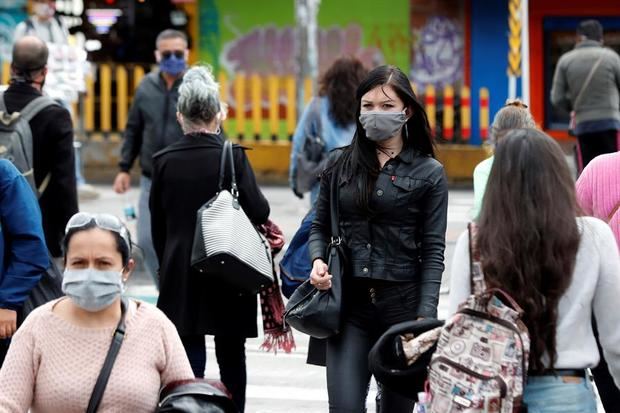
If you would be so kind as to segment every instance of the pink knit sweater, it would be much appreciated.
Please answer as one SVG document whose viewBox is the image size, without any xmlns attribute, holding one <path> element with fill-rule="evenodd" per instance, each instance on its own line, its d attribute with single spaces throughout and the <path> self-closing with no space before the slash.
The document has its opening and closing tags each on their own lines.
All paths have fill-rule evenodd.
<svg viewBox="0 0 620 413">
<path fill-rule="evenodd" d="M 620 210 L 617 210 L 609 220 L 610 216 L 620 202 L 620 152 L 602 155 L 597 157 L 590 162 L 583 171 L 578 180 L 576 185 L 578 202 L 586 215 L 593 216 L 608 222 L 613 231 L 620 250 Z"/>
<path fill-rule="evenodd" d="M 68 322 L 52 312 L 55 300 L 33 311 L 15 334 L 4 364 L 0 372 L 0 412 L 27 412 L 29 407 L 33 413 L 55 412 L 76 413 L 85 411 L 97 377 L 101 369 L 113 335 L 114 327 L 97 329 L 79 327 Z M 173 324 L 154 306 L 140 302 L 132 302 L 126 321 L 126 334 L 100 405 L 99 412 L 129 412 L 134 413 L 155 411 L 160 387 L 172 381 L 194 377 L 180 339 Z"/>
</svg>

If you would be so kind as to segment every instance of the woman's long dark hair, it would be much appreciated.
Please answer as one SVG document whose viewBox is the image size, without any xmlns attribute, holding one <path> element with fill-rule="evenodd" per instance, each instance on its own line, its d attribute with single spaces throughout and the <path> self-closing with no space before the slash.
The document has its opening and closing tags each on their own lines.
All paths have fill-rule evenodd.
<svg viewBox="0 0 620 413">
<path fill-rule="evenodd" d="M 479 226 L 478 242 L 482 265 L 487 283 L 491 286 L 499 287 L 508 292 L 524 309 L 524 321 L 529 330 L 531 340 L 530 371 L 544 371 L 543 355 L 548 355 L 552 369 L 557 358 L 556 345 L 556 332 L 559 300 L 570 285 L 580 239 L 580 235 L 576 221 L 577 211 L 574 183 L 562 150 L 556 142 L 541 131 L 534 129 L 517 129 L 507 133 L 497 145 L 495 157 L 485 192 Z"/>
<path fill-rule="evenodd" d="M 367 138 L 365 131 L 359 120 L 361 108 L 361 98 L 368 92 L 376 87 L 391 86 L 399 97 L 413 113 L 403 128 L 403 149 L 412 148 L 424 155 L 435 157 L 434 147 L 429 122 L 425 110 L 417 98 L 406 75 L 399 68 L 389 65 L 383 65 L 372 70 L 360 84 L 356 93 L 356 109 L 355 116 L 357 124 L 357 129 L 351 144 L 344 150 L 339 162 L 344 163 L 343 172 L 346 180 L 356 180 L 358 191 L 358 206 L 367 212 L 372 213 L 369 203 L 369 195 L 372 191 L 380 170 L 380 165 L 376 153 L 376 144 Z"/>
<path fill-rule="evenodd" d="M 322 77 L 320 81 L 319 95 L 327 97 L 330 103 L 330 113 L 335 123 L 340 126 L 345 127 L 349 125 L 355 121 L 355 110 L 356 104 L 355 95 L 355 91 L 368 72 L 361 62 L 356 57 L 343 57 L 336 60 L 329 68 Z"/>
</svg>

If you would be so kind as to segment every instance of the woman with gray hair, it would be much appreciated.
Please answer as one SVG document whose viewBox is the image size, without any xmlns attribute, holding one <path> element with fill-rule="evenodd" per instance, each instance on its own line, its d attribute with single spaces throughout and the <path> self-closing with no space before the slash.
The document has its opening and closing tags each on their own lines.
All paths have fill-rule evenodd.
<svg viewBox="0 0 620 413">
<path fill-rule="evenodd" d="M 180 335 L 195 375 L 203 378 L 206 361 L 205 335 L 214 335 L 216 357 L 223 382 L 231 393 L 239 411 L 243 412 L 245 401 L 246 373 L 244 344 L 247 337 L 257 337 L 257 297 L 206 277 L 190 267 L 191 253 L 198 209 L 218 192 L 220 161 L 224 140 L 220 135 L 221 115 L 218 86 L 209 67 L 198 66 L 188 70 L 179 89 L 177 118 L 185 134 L 180 140 L 154 155 L 150 204 L 153 242 L 160 264 L 160 292 L 157 305 L 175 325 Z M 233 144 L 233 153 L 240 204 L 251 221 L 257 225 L 266 223 L 270 211 L 269 205 L 260 190 L 243 148 Z"/>
<path fill-rule="evenodd" d="M 493 148 L 503 136 L 509 131 L 513 129 L 532 128 L 536 128 L 535 122 L 526 104 L 518 99 L 513 100 L 508 100 L 505 105 L 495 115 L 490 131 L 490 141 Z M 472 217 L 475 221 L 480 215 L 486 185 L 494 159 L 493 155 L 478 164 L 475 168 L 473 174 L 474 196 L 474 205 L 472 211 Z"/>
</svg>

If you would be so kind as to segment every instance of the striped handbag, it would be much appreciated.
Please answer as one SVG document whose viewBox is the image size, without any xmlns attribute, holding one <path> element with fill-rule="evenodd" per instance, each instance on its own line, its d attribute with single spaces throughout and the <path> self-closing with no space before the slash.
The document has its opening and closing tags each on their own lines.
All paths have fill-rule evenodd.
<svg viewBox="0 0 620 413">
<path fill-rule="evenodd" d="M 272 258 L 269 243 L 251 222 L 243 210 L 239 202 L 239 194 L 236 182 L 232 144 L 227 140 L 223 147 L 220 165 L 219 189 L 217 194 L 198 210 L 191 259 L 191 266 L 198 271 L 218 279 L 232 287 L 248 293 L 255 294 L 265 285 L 270 285 L 274 280 Z M 230 191 L 223 188 L 227 161 L 230 165 L 231 187 Z"/>
</svg>

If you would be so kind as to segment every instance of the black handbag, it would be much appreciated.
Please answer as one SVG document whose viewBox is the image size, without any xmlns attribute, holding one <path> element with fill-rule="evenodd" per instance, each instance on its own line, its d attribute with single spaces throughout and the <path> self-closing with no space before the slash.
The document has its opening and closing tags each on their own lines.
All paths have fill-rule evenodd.
<svg viewBox="0 0 620 413">
<path fill-rule="evenodd" d="M 341 322 L 342 288 L 347 259 L 344 243 L 340 235 L 338 213 L 339 194 L 338 183 L 339 174 L 335 170 L 331 177 L 330 194 L 331 240 L 326 249 L 329 273 L 333 275 L 332 286 L 329 290 L 318 290 L 307 280 L 294 292 L 286 306 L 285 319 L 288 324 L 297 330 L 316 338 L 322 339 L 330 337 L 339 333 Z"/>
<path fill-rule="evenodd" d="M 156 413 L 232 413 L 238 412 L 233 402 L 224 392 L 213 385 L 208 379 L 198 379 L 184 380 L 170 383 L 160 391 L 160 400 Z"/>
</svg>

